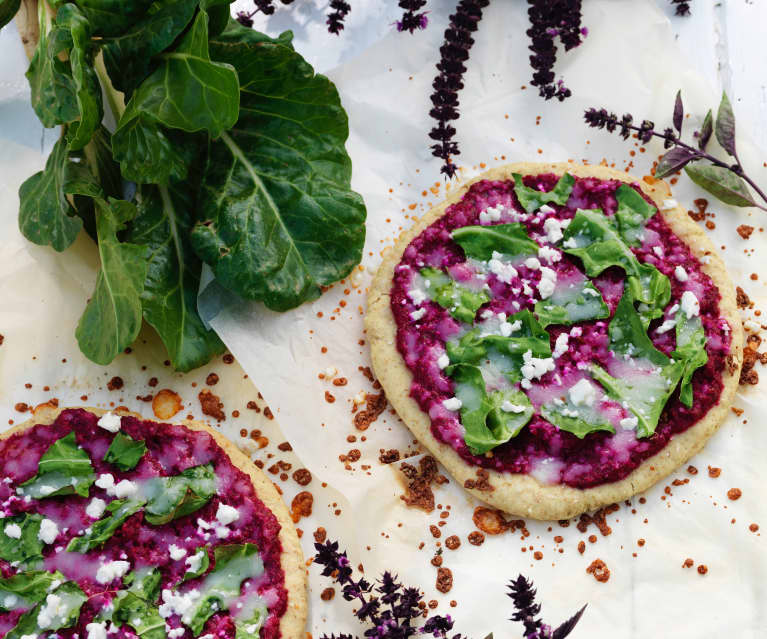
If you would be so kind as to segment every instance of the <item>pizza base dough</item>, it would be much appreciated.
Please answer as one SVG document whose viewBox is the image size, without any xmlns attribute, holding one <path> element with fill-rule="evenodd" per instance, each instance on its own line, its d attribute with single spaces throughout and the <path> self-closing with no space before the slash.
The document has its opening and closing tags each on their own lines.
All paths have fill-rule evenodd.
<svg viewBox="0 0 767 639">
<path fill-rule="evenodd" d="M 281 527 L 279 537 L 283 551 L 279 560 L 285 576 L 285 587 L 288 593 L 287 608 L 280 621 L 281 638 L 286 639 L 303 639 L 308 609 L 306 592 L 307 584 L 303 555 L 295 527 L 287 507 L 279 495 L 273 483 L 226 437 L 201 421 L 189 420 L 177 421 L 191 430 L 204 431 L 211 435 L 215 441 L 224 451 L 234 466 L 249 476 L 257 496 L 276 517 Z M 52 424 L 65 408 L 56 408 L 46 405 L 42 405 L 34 410 L 34 417 L 0 434 L 0 440 L 39 424 Z M 137 413 L 118 408 L 111 412 L 118 415 L 134 417 L 138 419 L 160 423 L 167 423 L 152 419 L 148 419 Z M 100 416 L 108 412 L 100 408 L 79 407 L 93 414 Z"/>
<path fill-rule="evenodd" d="M 698 259 L 708 255 L 709 261 L 701 267 L 720 291 L 720 315 L 728 320 L 731 330 L 731 354 L 735 365 L 732 372 L 726 369 L 722 372 L 723 389 L 718 402 L 704 417 L 682 433 L 675 435 L 663 449 L 645 461 L 622 480 L 584 489 L 575 488 L 563 484 L 547 485 L 526 474 L 505 473 L 485 468 L 492 490 L 466 489 L 475 497 L 512 515 L 542 520 L 568 519 L 581 513 L 624 500 L 649 488 L 699 452 L 725 419 L 736 394 L 742 362 L 743 329 L 735 301 L 735 290 L 722 261 L 708 237 L 678 204 L 673 210 L 663 210 L 663 202 L 672 195 L 665 182 L 657 180 L 651 185 L 626 173 L 603 166 L 588 166 L 566 163 L 515 163 L 489 170 L 456 189 L 444 202 L 432 209 L 400 236 L 394 247 L 387 252 L 370 288 L 365 324 L 370 343 L 374 370 L 392 406 L 414 434 L 462 486 L 468 480 L 476 480 L 479 467 L 465 462 L 452 447 L 437 440 L 431 432 L 431 420 L 410 395 L 412 376 L 396 346 L 396 324 L 390 308 L 390 293 L 393 283 L 394 270 L 410 242 L 445 213 L 447 208 L 461 199 L 473 183 L 483 180 L 512 180 L 512 173 L 535 175 L 550 173 L 618 180 L 628 183 L 637 183 L 653 201 L 669 226 Z"/>
</svg>

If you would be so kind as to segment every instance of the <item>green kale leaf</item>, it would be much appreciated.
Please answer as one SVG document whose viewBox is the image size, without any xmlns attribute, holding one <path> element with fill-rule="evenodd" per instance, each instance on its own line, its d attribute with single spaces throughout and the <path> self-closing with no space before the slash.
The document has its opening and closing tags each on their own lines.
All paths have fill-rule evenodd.
<svg viewBox="0 0 767 639">
<path fill-rule="evenodd" d="M 620 233 L 624 241 L 630 246 L 640 246 L 646 222 L 657 212 L 656 208 L 648 203 L 637 190 L 627 184 L 623 184 L 616 189 L 615 195 L 618 205 L 615 215 Z"/>
<path fill-rule="evenodd" d="M 458 283 L 443 272 L 432 268 L 422 268 L 420 274 L 428 284 L 426 290 L 430 298 L 440 306 L 448 310 L 451 316 L 458 320 L 469 324 L 473 323 L 477 310 L 491 299 L 489 295 L 484 289 L 475 291 Z"/>
<path fill-rule="evenodd" d="M 95 480 L 94 470 L 87 452 L 77 445 L 74 430 L 52 444 L 40 458 L 37 474 L 32 478 L 20 484 L 17 489 L 18 495 L 27 496 L 37 499 L 62 495 L 75 494 L 84 497 L 88 496 L 90 486 Z"/>
<path fill-rule="evenodd" d="M 182 581 L 186 581 L 203 575 L 208 570 L 210 563 L 207 547 L 202 546 L 196 548 L 194 554 L 190 556 L 190 559 L 194 560 L 199 557 L 199 565 L 196 569 L 187 571 L 184 575 Z"/>
<path fill-rule="evenodd" d="M 51 572 L 39 570 L 20 572 L 7 578 L 0 578 L 0 611 L 9 611 L 32 607 L 45 599 L 55 582 L 65 581 L 65 577 L 59 571 Z"/>
<path fill-rule="evenodd" d="M 554 203 L 562 206 L 566 205 L 571 193 L 576 179 L 571 175 L 567 173 L 563 174 L 552 190 L 548 192 L 544 192 L 533 189 L 524 185 L 522 175 L 514 173 L 513 176 L 515 184 L 514 189 L 518 200 L 527 213 L 531 213 L 539 209 L 543 204 Z"/>
<path fill-rule="evenodd" d="M 467 257 L 486 261 L 491 259 L 496 252 L 504 255 L 513 257 L 538 253 L 538 244 L 528 236 L 526 228 L 521 223 L 512 223 L 489 226 L 467 226 L 454 230 L 451 234 L 452 239 L 462 247 Z"/>
<path fill-rule="evenodd" d="M 159 592 L 162 575 L 158 569 L 154 568 L 147 570 L 137 571 L 126 576 L 126 580 L 132 583 L 127 590 L 118 591 L 113 600 L 113 610 L 110 617 L 113 622 L 130 626 L 137 635 L 143 639 L 162 639 L 166 637 L 165 621 L 154 604 Z"/>
<path fill-rule="evenodd" d="M 47 594 L 45 601 L 41 601 L 33 608 L 19 617 L 16 625 L 5 634 L 5 639 L 21 639 L 25 636 L 33 636 L 37 637 L 50 632 L 65 628 L 69 628 L 76 624 L 82 606 L 87 601 L 87 597 L 75 582 L 67 581 L 62 584 L 52 593 Z"/>
<path fill-rule="evenodd" d="M 10 562 L 22 562 L 26 564 L 33 564 L 42 559 L 43 542 L 39 538 L 40 525 L 43 518 L 40 514 L 26 513 L 4 518 L 0 524 L 0 558 Z M 20 537 L 7 534 L 13 531 L 13 526 L 18 526 L 20 530 Z"/>
<path fill-rule="evenodd" d="M 72 552 L 85 553 L 102 545 L 119 529 L 128 518 L 139 511 L 146 502 L 142 499 L 118 499 L 110 502 L 107 506 L 107 513 L 100 519 L 92 524 L 89 531 L 80 536 L 73 538 L 68 545 L 66 550 Z"/>
<path fill-rule="evenodd" d="M 541 415 L 548 421 L 561 430 L 572 433 L 580 439 L 591 433 L 600 431 L 615 432 L 613 425 L 603 413 L 597 407 L 598 398 L 590 406 L 586 403 L 574 403 L 570 396 L 569 387 L 561 396 L 543 404 L 540 409 Z M 576 383 L 584 383 L 580 381 Z"/>
<path fill-rule="evenodd" d="M 699 316 L 687 317 L 685 312 L 680 309 L 677 313 L 676 328 L 676 348 L 672 353 L 673 358 L 684 363 L 680 389 L 680 399 L 688 408 L 692 406 L 693 398 L 692 377 L 695 371 L 708 362 L 708 355 L 705 348 L 706 344 L 706 336 Z"/>
<path fill-rule="evenodd" d="M 147 449 L 145 442 L 142 440 L 135 440 L 128 435 L 121 432 L 117 432 L 112 441 L 103 459 L 105 462 L 113 464 L 122 471 L 133 470 L 144 455 Z"/>
<path fill-rule="evenodd" d="M 147 483 L 145 489 L 147 500 L 145 512 L 145 520 L 154 525 L 161 525 L 199 510 L 216 494 L 216 479 L 212 464 L 206 464 L 188 468 L 178 475 L 173 476 L 152 478 Z"/>
<path fill-rule="evenodd" d="M 560 282 L 555 289 L 553 294 L 547 299 L 536 302 L 535 307 L 535 312 L 542 327 L 546 327 L 553 324 L 558 325 L 571 325 L 579 322 L 610 317 L 610 312 L 599 291 L 586 277 L 580 281 L 564 285 Z"/>
</svg>

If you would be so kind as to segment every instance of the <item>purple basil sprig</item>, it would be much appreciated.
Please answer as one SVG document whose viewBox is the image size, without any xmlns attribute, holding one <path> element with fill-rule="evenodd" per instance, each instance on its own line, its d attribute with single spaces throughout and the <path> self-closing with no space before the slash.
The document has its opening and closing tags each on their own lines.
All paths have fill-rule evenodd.
<svg viewBox="0 0 767 639">
<path fill-rule="evenodd" d="M 341 586 L 342 595 L 346 601 L 356 601 L 359 605 L 354 615 L 367 626 L 363 636 L 378 639 L 407 639 L 416 635 L 431 636 L 437 639 L 468 639 L 460 634 L 451 634 L 454 622 L 450 615 L 432 615 L 421 624 L 424 607 L 419 588 L 404 587 L 391 572 L 385 571 L 375 587 L 363 578 L 354 579 L 354 573 L 345 551 L 340 553 L 338 542 L 327 541 L 323 543 L 315 543 L 316 554 L 313 562 L 323 567 L 321 575 L 330 577 Z M 523 622 L 525 629 L 525 639 L 563 639 L 570 634 L 586 609 L 585 605 L 572 617 L 555 629 L 536 618 L 542 608 L 535 602 L 536 592 L 531 581 L 520 575 L 509 584 L 510 595 L 516 611 L 510 620 Z M 320 639 L 359 639 L 349 634 L 324 634 Z M 492 633 L 484 639 L 493 639 Z"/>
<path fill-rule="evenodd" d="M 351 5 L 343 0 L 331 0 L 329 7 L 333 10 L 328 14 L 326 22 L 329 32 L 338 35 L 344 28 L 344 21 L 351 9 Z"/>
<path fill-rule="evenodd" d="M 735 138 L 735 116 L 727 94 L 723 93 L 715 121 L 710 109 L 705 117 L 700 130 L 693 133 L 698 145 L 689 144 L 681 140 L 684 111 L 681 95 L 678 91 L 675 101 L 672 119 L 673 127 L 666 128 L 661 132 L 656 130 L 653 121 L 645 120 L 638 126 L 634 126 L 631 114 L 625 114 L 620 118 L 604 109 L 591 108 L 585 112 L 584 117 L 589 126 L 613 132 L 617 130 L 626 140 L 634 131 L 641 143 L 648 143 L 654 136 L 664 140 L 664 147 L 668 150 L 656 166 L 655 177 L 662 178 L 683 169 L 693 182 L 726 204 L 741 207 L 757 207 L 767 212 L 767 194 L 746 174 L 738 156 Z M 731 162 L 720 159 L 705 151 L 713 133 L 722 149 L 735 161 Z M 756 201 L 749 190 L 749 185 L 758 195 L 762 202 Z"/>
<path fill-rule="evenodd" d="M 406 31 L 413 33 L 417 30 L 425 29 L 428 23 L 428 19 L 425 11 L 419 11 L 427 4 L 427 0 L 400 0 L 398 5 L 404 11 L 401 19 L 395 23 L 399 32 Z"/>
<path fill-rule="evenodd" d="M 689 16 L 691 12 L 690 7 L 691 2 L 684 0 L 670 0 L 671 4 L 675 6 L 675 14 L 678 16 Z"/>
</svg>

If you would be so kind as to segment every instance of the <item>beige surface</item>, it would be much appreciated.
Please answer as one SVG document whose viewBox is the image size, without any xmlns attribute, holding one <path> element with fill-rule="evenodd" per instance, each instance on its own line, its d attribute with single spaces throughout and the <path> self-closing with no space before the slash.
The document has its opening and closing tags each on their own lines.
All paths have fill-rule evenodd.
<svg viewBox="0 0 767 639">
<path fill-rule="evenodd" d="M 580 489 L 562 485 L 546 485 L 529 475 L 506 473 L 488 470 L 492 491 L 468 490 L 476 497 L 511 514 L 545 520 L 565 519 L 590 510 L 628 498 L 647 489 L 696 454 L 724 420 L 737 390 L 742 354 L 743 332 L 735 301 L 735 291 L 722 261 L 707 236 L 689 217 L 681 206 L 661 214 L 677 236 L 687 244 L 696 257 L 709 256 L 711 260 L 701 268 L 711 278 L 721 293 L 720 310 L 731 326 L 732 352 L 738 367 L 733 373 L 723 372 L 724 387 L 719 402 L 701 420 L 684 432 L 676 436 L 658 453 L 645 461 L 625 478 L 619 481 L 586 489 Z M 444 214 L 447 207 L 460 200 L 472 183 L 485 179 L 511 179 L 512 172 L 527 175 L 568 172 L 576 176 L 591 176 L 639 184 L 661 210 L 663 201 L 671 195 L 665 182 L 658 181 L 652 186 L 625 173 L 602 166 L 587 166 L 564 163 L 515 163 L 487 171 L 455 190 L 445 202 L 433 208 L 400 237 L 393 249 L 388 252 L 375 277 L 369 294 L 366 321 L 375 372 L 395 410 L 416 436 L 462 485 L 469 479 L 476 479 L 477 466 L 466 463 L 453 448 L 439 441 L 432 435 L 430 418 L 409 395 L 412 377 L 396 347 L 396 326 L 390 307 L 389 297 L 394 271 L 409 243 L 427 227 Z"/>
<path fill-rule="evenodd" d="M 280 497 L 273 483 L 227 438 L 203 422 L 194 420 L 182 420 L 181 423 L 193 430 L 207 431 L 226 453 L 235 466 L 250 476 L 254 488 L 259 498 L 271 511 L 279 521 L 281 527 L 279 537 L 282 545 L 281 566 L 285 575 L 285 586 L 288 592 L 288 607 L 279 624 L 282 639 L 303 639 L 307 614 L 306 575 L 302 552 L 293 522 L 286 506 Z M 30 428 L 36 424 L 51 424 L 65 408 L 55 408 L 43 405 L 35 410 L 34 417 L 0 434 L 0 439 L 5 439 L 17 432 Z M 142 420 L 147 419 L 139 414 L 119 408 L 112 412 L 121 415 L 132 416 Z M 102 409 L 85 407 L 90 412 L 97 415 L 103 415 L 106 411 Z"/>
</svg>

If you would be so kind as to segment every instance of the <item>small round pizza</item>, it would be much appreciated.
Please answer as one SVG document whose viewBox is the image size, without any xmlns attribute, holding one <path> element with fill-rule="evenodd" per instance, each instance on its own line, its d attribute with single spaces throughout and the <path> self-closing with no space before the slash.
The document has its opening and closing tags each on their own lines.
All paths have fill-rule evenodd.
<svg viewBox="0 0 767 639">
<path fill-rule="evenodd" d="M 189 421 L 174 425 L 148 421 L 130 412 L 41 408 L 32 419 L 0 435 L 0 571 L 0 634 L 6 639 L 56 638 L 65 639 L 192 639 L 298 639 L 303 636 L 307 607 L 302 553 L 291 518 L 274 485 L 228 439 L 202 423 Z"/>
<path fill-rule="evenodd" d="M 395 410 L 417 437 L 467 490 L 483 501 L 512 514 L 539 519 L 562 519 L 625 499 L 650 487 L 700 450 L 726 417 L 736 391 L 742 360 L 742 328 L 735 303 L 734 288 L 711 242 L 673 198 L 664 182 L 648 178 L 641 180 L 603 166 L 519 163 L 488 171 L 464 186 L 414 224 L 386 255 L 371 287 L 366 321 L 375 372 Z"/>
</svg>

